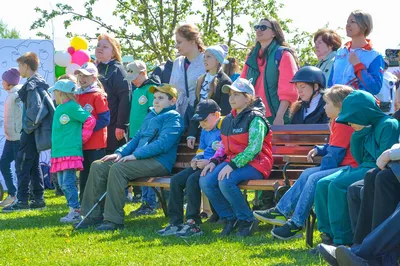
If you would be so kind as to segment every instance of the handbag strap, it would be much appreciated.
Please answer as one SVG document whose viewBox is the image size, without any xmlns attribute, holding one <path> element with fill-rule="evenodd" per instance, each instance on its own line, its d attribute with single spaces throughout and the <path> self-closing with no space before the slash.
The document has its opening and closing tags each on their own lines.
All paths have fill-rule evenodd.
<svg viewBox="0 0 400 266">
<path fill-rule="evenodd" d="M 188 80 L 187 75 L 186 62 L 187 58 L 185 56 L 184 63 L 184 73 L 185 83 L 186 97 L 189 98 L 189 91 Z"/>
</svg>

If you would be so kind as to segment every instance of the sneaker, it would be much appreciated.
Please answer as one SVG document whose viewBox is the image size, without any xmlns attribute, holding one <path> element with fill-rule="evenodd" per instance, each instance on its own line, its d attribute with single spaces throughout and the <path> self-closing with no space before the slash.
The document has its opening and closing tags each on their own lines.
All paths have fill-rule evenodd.
<svg viewBox="0 0 400 266">
<path fill-rule="evenodd" d="M 254 219 L 252 221 L 248 221 L 242 220 L 239 221 L 238 231 L 236 235 L 236 236 L 245 237 L 252 235 L 257 228 L 260 220 Z"/>
<path fill-rule="evenodd" d="M 122 224 L 118 224 L 108 221 L 104 221 L 102 224 L 97 227 L 96 226 L 96 230 L 101 231 L 111 231 L 120 230 L 124 228 L 124 225 Z"/>
<path fill-rule="evenodd" d="M 269 208 L 271 209 L 260 211 L 254 211 L 253 214 L 258 220 L 275 225 L 282 226 L 287 222 L 287 221 L 286 217 L 275 208 Z"/>
<path fill-rule="evenodd" d="M 221 233 L 220 234 L 221 237 L 223 237 L 227 236 L 236 230 L 238 224 L 238 220 L 234 219 L 236 220 L 227 220 L 223 229 Z"/>
<path fill-rule="evenodd" d="M 128 195 L 126 198 L 125 202 L 128 203 L 132 203 L 133 199 L 133 197 Z"/>
<path fill-rule="evenodd" d="M 5 207 L 11 204 L 16 200 L 16 196 L 12 196 L 8 195 L 5 200 L 0 202 L 0 207 Z"/>
<path fill-rule="evenodd" d="M 29 210 L 29 206 L 28 202 L 17 201 L 13 201 L 15 202 L 7 206 L 2 209 L 2 212 L 7 213 L 12 212 L 25 211 Z"/>
<path fill-rule="evenodd" d="M 71 226 L 77 230 L 82 229 L 86 229 L 90 227 L 93 227 L 99 225 L 103 223 L 103 218 L 102 216 L 100 217 L 92 218 L 88 218 L 83 221 L 84 222 L 79 221 L 72 224 L 74 225 Z M 78 228 L 77 229 L 78 224 L 80 224 Z"/>
<path fill-rule="evenodd" d="M 189 219 L 180 231 L 176 233 L 177 236 L 183 238 L 188 238 L 196 236 L 199 236 L 203 234 L 203 232 L 198 224 L 197 225 L 193 219 Z"/>
<path fill-rule="evenodd" d="M 320 236 L 322 241 L 321 241 L 322 243 L 327 245 L 331 245 L 333 244 L 333 240 L 331 236 L 325 233 L 321 233 Z"/>
<path fill-rule="evenodd" d="M 368 262 L 363 259 L 355 254 L 348 248 L 344 246 L 339 246 L 336 250 L 335 252 L 337 261 L 339 265 L 343 265 L 362 266 L 367 266 L 369 265 Z"/>
<path fill-rule="evenodd" d="M 131 212 L 130 215 L 131 216 L 139 216 L 148 215 L 152 215 L 156 214 L 157 211 L 153 208 L 149 206 L 146 204 L 142 204 L 138 209 Z"/>
<path fill-rule="evenodd" d="M 303 228 L 296 225 L 291 221 L 290 221 L 281 226 L 282 227 L 277 227 L 271 230 L 271 234 L 275 237 L 282 240 L 288 240 L 296 238 L 300 238 L 303 236 L 302 231 Z"/>
<path fill-rule="evenodd" d="M 318 244 L 317 247 L 318 250 L 320 255 L 324 258 L 323 259 L 331 265 L 334 266 L 339 266 L 338 262 L 336 258 L 336 251 L 337 247 L 332 245 Z"/>
<path fill-rule="evenodd" d="M 168 224 L 168 226 L 162 229 L 157 232 L 160 236 L 168 236 L 175 235 L 183 228 L 183 224 L 176 225 L 170 224 Z"/>
<path fill-rule="evenodd" d="M 32 210 L 42 210 L 46 208 L 46 205 L 44 201 L 42 200 L 34 200 L 30 202 L 29 207 Z"/>
<path fill-rule="evenodd" d="M 63 216 L 60 220 L 61 223 L 73 223 L 81 221 L 82 217 L 81 219 L 80 210 L 78 209 L 70 208 L 70 210 L 68 214 L 64 217 Z"/>
</svg>

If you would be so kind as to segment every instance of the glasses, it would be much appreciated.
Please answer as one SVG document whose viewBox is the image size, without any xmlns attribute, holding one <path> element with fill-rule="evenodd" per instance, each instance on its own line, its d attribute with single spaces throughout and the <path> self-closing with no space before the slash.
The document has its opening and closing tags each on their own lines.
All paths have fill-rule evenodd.
<svg viewBox="0 0 400 266">
<path fill-rule="evenodd" d="M 266 31 L 269 27 L 269 29 L 273 30 L 273 28 L 269 26 L 265 25 L 254 25 L 254 30 L 258 31 L 256 30 Z"/>
</svg>

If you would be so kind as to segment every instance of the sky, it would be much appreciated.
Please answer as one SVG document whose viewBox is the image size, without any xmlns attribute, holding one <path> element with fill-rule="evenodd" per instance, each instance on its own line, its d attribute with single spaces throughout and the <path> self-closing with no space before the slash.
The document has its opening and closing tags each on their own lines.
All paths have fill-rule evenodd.
<svg viewBox="0 0 400 266">
<path fill-rule="evenodd" d="M 373 0 L 338 0 L 332 1 L 310 0 L 278 0 L 284 3 L 284 8 L 278 13 L 281 18 L 291 18 L 293 22 L 292 26 L 310 32 L 314 32 L 328 23 L 331 29 L 345 28 L 345 24 L 350 12 L 357 9 L 362 9 L 368 12 L 372 15 L 374 23 L 374 29 L 370 36 L 374 47 L 383 54 L 386 48 L 393 48 L 400 45 L 400 35 L 398 31 L 400 12 L 400 0 L 385 0 L 381 1 Z M 62 3 L 70 5 L 78 12 L 83 10 L 83 6 L 84 0 L 13 0 L 13 5 L 3 5 L 0 11 L 0 18 L 12 28 L 16 28 L 20 33 L 21 37 L 25 39 L 32 38 L 37 38 L 35 34 L 36 32 L 29 29 L 33 21 L 39 16 L 34 10 L 35 7 L 44 8 L 50 10 L 51 7 L 55 7 L 56 3 Z M 54 42 L 56 50 L 66 50 L 69 45 L 69 39 L 65 37 L 66 31 L 63 26 L 63 18 L 55 18 L 43 31 L 51 36 L 54 31 Z M 117 18 L 112 16 L 112 12 L 115 6 L 115 1 L 107 0 L 99 0 L 94 9 L 95 14 L 102 17 L 105 22 L 114 25 L 119 25 L 122 23 Z M 68 30 L 77 34 L 87 33 L 93 36 L 97 31 L 94 23 L 82 21 L 83 22 L 76 22 Z M 340 36 L 345 36 L 344 30 L 339 30 Z M 200 1 L 194 0 L 194 5 L 200 5 Z M 248 26 L 244 30 L 251 30 Z M 235 39 L 240 40 L 240 36 Z M 188 22 L 192 22 L 189 18 Z M 325 8 L 329 5 L 328 9 Z"/>
</svg>

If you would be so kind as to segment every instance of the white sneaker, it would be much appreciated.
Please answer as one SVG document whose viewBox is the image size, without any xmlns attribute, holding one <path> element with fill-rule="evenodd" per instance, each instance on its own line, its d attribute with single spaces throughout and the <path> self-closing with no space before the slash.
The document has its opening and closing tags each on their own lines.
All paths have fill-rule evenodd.
<svg viewBox="0 0 400 266">
<path fill-rule="evenodd" d="M 76 209 L 70 208 L 70 212 L 64 217 L 63 216 L 60 220 L 61 223 L 73 223 L 81 221 L 81 219 L 80 210 Z"/>
<path fill-rule="evenodd" d="M 0 207 L 5 207 L 11 204 L 16 200 L 16 196 L 12 197 L 13 196 L 8 195 L 4 201 L 0 202 Z"/>
</svg>

